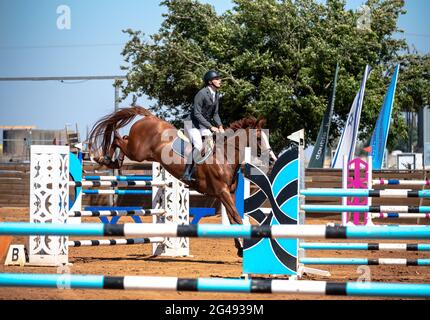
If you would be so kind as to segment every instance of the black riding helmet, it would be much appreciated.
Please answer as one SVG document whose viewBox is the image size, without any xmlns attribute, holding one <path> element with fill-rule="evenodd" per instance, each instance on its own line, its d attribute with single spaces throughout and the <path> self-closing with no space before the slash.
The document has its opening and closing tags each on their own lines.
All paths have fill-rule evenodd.
<svg viewBox="0 0 430 320">
<path fill-rule="evenodd" d="M 208 85 L 211 80 L 217 79 L 221 78 L 221 77 L 218 72 L 217 72 L 213 70 L 208 70 L 203 77 L 203 80 L 206 85 Z"/>
</svg>

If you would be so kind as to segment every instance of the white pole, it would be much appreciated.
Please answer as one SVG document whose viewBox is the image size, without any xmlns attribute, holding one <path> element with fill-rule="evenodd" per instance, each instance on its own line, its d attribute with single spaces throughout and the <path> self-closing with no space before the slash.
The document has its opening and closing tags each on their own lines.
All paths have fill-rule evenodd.
<svg viewBox="0 0 430 320">
<path fill-rule="evenodd" d="M 342 181 L 342 187 L 343 189 L 347 189 L 347 184 L 349 172 L 347 157 L 344 154 L 343 158 Z M 345 226 L 348 224 L 348 212 L 342 212 L 342 225 Z M 346 206 L 347 204 L 347 197 L 342 197 L 342 205 Z"/>
<path fill-rule="evenodd" d="M 367 188 L 369 189 L 373 189 L 373 162 L 371 154 L 369 154 L 368 157 L 368 177 Z M 367 213 L 367 220 L 365 221 L 365 225 L 374 225 L 374 224 L 372 220 L 372 215 L 369 213 Z M 372 204 L 372 198 L 370 197 L 368 197 L 368 204 L 366 205 L 371 206 Z"/>
<path fill-rule="evenodd" d="M 230 225 L 230 224 L 226 211 L 225 207 L 222 203 L 221 205 L 221 219 L 222 219 L 221 221 L 223 225 Z"/>
<path fill-rule="evenodd" d="M 250 182 L 248 179 L 244 179 L 244 199 L 246 199 L 250 197 Z M 251 149 L 250 147 L 246 147 L 245 150 L 244 159 L 245 163 L 251 163 Z M 250 225 L 250 223 L 248 215 L 244 214 L 243 221 L 244 224 L 246 225 Z"/>
</svg>

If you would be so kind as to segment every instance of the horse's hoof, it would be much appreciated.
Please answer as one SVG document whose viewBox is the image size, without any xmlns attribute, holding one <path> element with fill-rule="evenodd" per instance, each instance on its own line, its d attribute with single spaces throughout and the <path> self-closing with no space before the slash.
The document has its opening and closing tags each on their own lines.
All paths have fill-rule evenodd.
<svg viewBox="0 0 430 320">
<path fill-rule="evenodd" d="M 111 160 L 109 157 L 105 156 L 101 156 L 97 158 L 93 158 L 94 161 L 100 165 L 106 165 L 104 166 L 110 165 L 112 161 Z"/>
<path fill-rule="evenodd" d="M 90 157 L 90 161 L 93 163 L 97 163 L 98 165 L 98 158 L 94 157 Z"/>
<path fill-rule="evenodd" d="M 239 257 L 243 257 L 243 248 L 238 248 L 237 252 L 237 256 Z"/>
</svg>

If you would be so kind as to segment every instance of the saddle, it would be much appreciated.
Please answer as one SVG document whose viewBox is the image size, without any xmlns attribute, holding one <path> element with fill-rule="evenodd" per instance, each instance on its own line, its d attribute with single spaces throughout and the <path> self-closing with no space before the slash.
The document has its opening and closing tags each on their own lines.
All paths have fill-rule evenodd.
<svg viewBox="0 0 430 320">
<path fill-rule="evenodd" d="M 172 145 L 172 150 L 177 154 L 186 160 L 190 154 L 192 150 L 192 145 L 190 140 L 184 133 L 183 129 L 177 130 L 177 137 L 173 140 Z M 199 159 L 194 159 L 196 164 L 200 164 L 204 162 L 212 153 L 214 148 L 214 142 L 212 137 L 205 137 L 203 145 L 203 150 L 204 154 L 197 158 Z"/>
</svg>

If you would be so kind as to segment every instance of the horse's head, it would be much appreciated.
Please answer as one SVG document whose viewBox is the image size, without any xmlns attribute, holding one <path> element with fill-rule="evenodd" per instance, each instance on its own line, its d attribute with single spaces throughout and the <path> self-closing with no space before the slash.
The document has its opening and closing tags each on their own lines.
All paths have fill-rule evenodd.
<svg viewBox="0 0 430 320">
<path fill-rule="evenodd" d="M 266 119 L 260 119 L 258 120 L 252 117 L 250 118 L 245 118 L 234 122 L 230 125 L 230 129 L 232 129 L 236 132 L 240 129 L 246 130 L 246 140 L 247 138 L 246 146 L 250 146 L 255 156 L 259 156 L 263 159 L 269 159 L 269 165 L 271 165 L 278 159 L 272 150 L 269 142 L 269 138 L 267 134 L 267 130 L 263 130 L 266 123 Z"/>
<path fill-rule="evenodd" d="M 262 130 L 266 124 L 266 119 L 261 119 L 257 121 L 257 148 L 261 153 L 262 158 L 267 157 L 269 158 L 269 165 L 271 165 L 276 162 L 277 158 L 272 149 L 269 142 L 269 138 L 266 131 Z"/>
</svg>

